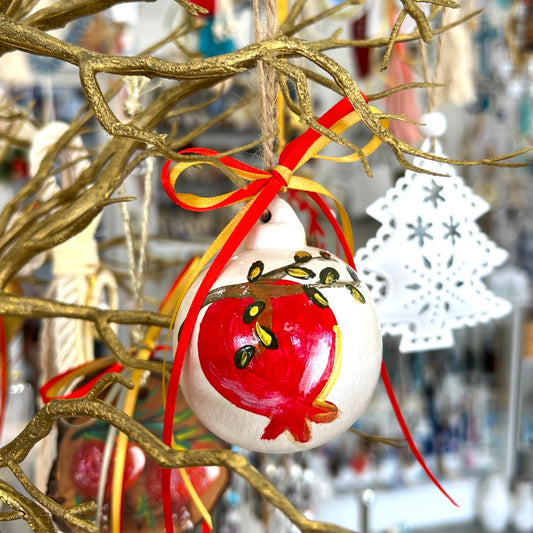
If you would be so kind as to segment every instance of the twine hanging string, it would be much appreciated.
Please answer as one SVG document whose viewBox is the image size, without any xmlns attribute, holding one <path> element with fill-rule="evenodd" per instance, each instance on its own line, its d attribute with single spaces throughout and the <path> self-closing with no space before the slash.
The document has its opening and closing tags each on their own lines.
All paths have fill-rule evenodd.
<svg viewBox="0 0 533 533">
<path fill-rule="evenodd" d="M 144 287 L 146 263 L 146 252 L 148 237 L 148 227 L 152 194 L 153 158 L 146 158 L 143 179 L 144 188 L 138 254 L 136 259 L 133 227 L 130 215 L 126 203 L 120 203 L 125 235 L 128 260 L 128 269 L 133 297 L 133 307 L 138 310 L 144 308 Z M 112 482 L 113 489 L 111 497 L 111 530 L 115 533 L 120 533 L 122 526 L 122 516 L 123 482 L 128 442 L 127 436 L 123 434 L 117 435 L 116 428 L 109 428 L 102 464 L 101 480 L 99 492 L 97 523 L 101 525 L 103 517 L 101 512 L 105 491 L 105 482 L 112 458 L 115 449 L 115 457 Z M 140 99 L 144 88 L 150 80 L 144 77 L 126 77 L 124 81 L 128 95 L 124 105 L 126 114 L 132 118 L 142 109 Z M 139 388 L 145 373 L 133 372 L 131 378 L 134 384 L 134 388 L 128 391 L 122 391 L 119 396 L 118 403 L 126 414 L 133 416 Z M 144 336 L 143 327 L 139 325 L 131 329 L 130 335 L 133 347 L 142 345 Z M 142 349 L 137 353 L 137 357 L 146 357 Z M 125 196 L 125 189 L 123 184 L 120 192 Z"/>
<path fill-rule="evenodd" d="M 430 83 L 434 83 L 434 80 L 430 80 L 429 68 L 429 64 L 427 52 L 425 43 L 421 41 L 420 44 L 420 50 L 422 62 L 422 67 L 424 82 L 428 84 Z M 431 87 L 429 86 L 425 88 L 427 100 L 427 108 L 429 113 L 435 112 L 436 104 L 436 87 Z M 437 46 L 437 62 L 438 64 L 441 55 L 441 51 L 440 40 Z"/>
<path fill-rule="evenodd" d="M 142 207 L 138 257 L 135 259 L 135 250 L 133 230 L 130 215 L 126 203 L 120 203 L 124 227 L 128 257 L 129 275 L 133 296 L 133 305 L 135 309 L 142 309 L 144 305 L 144 276 L 146 265 L 146 249 L 148 238 L 148 224 L 152 194 L 152 188 L 153 158 L 146 158 L 145 162 L 144 177 L 144 195 Z M 151 80 L 144 77 L 125 77 L 125 84 L 128 92 L 128 96 L 124 104 L 125 111 L 130 117 L 134 117 L 141 109 L 140 100 L 144 86 Z M 143 338 L 142 325 L 138 328 L 131 329 L 132 344 L 137 345 Z M 121 188 L 121 193 L 125 196 L 124 183 Z"/>
<path fill-rule="evenodd" d="M 262 148 L 263 169 L 267 170 L 274 167 L 276 158 L 275 149 L 275 139 L 278 125 L 277 114 L 277 90 L 276 73 L 274 69 L 266 65 L 262 61 L 258 61 L 257 66 L 258 80 L 261 114 L 261 135 L 263 139 Z M 266 8 L 265 13 L 265 24 L 263 24 L 259 5 L 261 0 L 253 0 L 255 35 L 256 42 L 273 38 L 277 30 L 277 9 L 276 0 L 266 0 L 264 4 Z"/>
</svg>

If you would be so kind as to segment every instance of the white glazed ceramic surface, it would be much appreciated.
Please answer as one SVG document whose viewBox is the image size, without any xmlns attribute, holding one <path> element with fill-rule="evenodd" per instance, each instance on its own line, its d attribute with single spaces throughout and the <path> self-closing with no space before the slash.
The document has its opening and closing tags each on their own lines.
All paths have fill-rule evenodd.
<svg viewBox="0 0 533 533">
<path fill-rule="evenodd" d="M 269 222 L 257 225 L 234 258 L 229 262 L 210 291 L 211 302 L 203 307 L 197 319 L 186 357 L 180 383 L 188 403 L 202 423 L 222 439 L 247 449 L 266 452 L 293 452 L 321 445 L 349 428 L 369 403 L 378 378 L 381 364 L 381 333 L 369 291 L 344 261 L 319 249 L 304 246 L 300 223 L 286 204 L 276 200 L 271 207 L 272 217 Z M 178 314 L 174 345 L 177 341 L 177 334 L 203 275 L 202 273 L 189 290 Z M 282 245 L 283 241 L 291 243 L 287 248 L 271 248 Z M 288 223 L 283 231 L 283 219 Z"/>
</svg>

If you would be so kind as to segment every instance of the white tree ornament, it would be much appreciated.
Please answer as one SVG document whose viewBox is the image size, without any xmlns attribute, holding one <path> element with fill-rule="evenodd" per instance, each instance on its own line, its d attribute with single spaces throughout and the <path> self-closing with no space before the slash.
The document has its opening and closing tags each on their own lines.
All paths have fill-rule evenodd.
<svg viewBox="0 0 533 533">
<path fill-rule="evenodd" d="M 474 221 L 490 209 L 486 202 L 474 194 L 450 165 L 416 157 L 414 164 L 420 168 L 443 175 L 439 176 L 408 171 L 384 197 L 379 199 L 368 207 L 367 213 L 382 224 L 375 237 L 369 240 L 366 246 L 357 252 L 355 260 L 362 277 L 370 288 L 378 310 L 383 333 L 402 336 L 399 348 L 400 352 L 407 352 L 447 348 L 453 345 L 453 329 L 502 317 L 511 310 L 510 303 L 492 294 L 481 280 L 507 259 L 507 252 L 488 239 Z M 434 154 L 442 157 L 441 145 L 435 140 Z M 431 144 L 429 139 L 423 143 L 422 150 L 429 151 Z"/>
</svg>

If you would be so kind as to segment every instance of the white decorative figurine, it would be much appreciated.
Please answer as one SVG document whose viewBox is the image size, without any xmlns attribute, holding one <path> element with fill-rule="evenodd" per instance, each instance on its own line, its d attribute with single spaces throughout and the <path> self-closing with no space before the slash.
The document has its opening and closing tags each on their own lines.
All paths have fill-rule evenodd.
<svg viewBox="0 0 533 533">
<path fill-rule="evenodd" d="M 375 299 L 384 334 L 401 335 L 400 351 L 407 352 L 448 348 L 453 345 L 453 329 L 502 317 L 510 311 L 510 304 L 489 291 L 481 280 L 505 260 L 508 253 L 491 242 L 474 221 L 488 210 L 488 204 L 473 193 L 449 164 L 415 157 L 414 165 L 437 175 L 408 171 L 385 196 L 369 206 L 366 212 L 382 224 L 377 233 L 356 255 L 356 262 Z M 446 124 L 444 117 L 438 113 L 423 115 L 428 122 L 421 130 L 428 136 L 438 136 L 444 132 Z M 423 143 L 422 150 L 428 152 L 434 142 L 436 156 L 445 157 L 437 140 L 429 137 Z"/>
</svg>

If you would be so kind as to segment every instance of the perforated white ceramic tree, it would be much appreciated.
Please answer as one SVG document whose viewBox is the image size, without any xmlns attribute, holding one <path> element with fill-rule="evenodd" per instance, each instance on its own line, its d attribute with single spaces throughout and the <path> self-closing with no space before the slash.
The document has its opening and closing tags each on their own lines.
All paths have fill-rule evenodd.
<svg viewBox="0 0 533 533">
<path fill-rule="evenodd" d="M 356 264 L 362 277 L 370 288 L 377 306 L 383 333 L 401 336 L 399 351 L 406 352 L 446 348 L 453 345 L 453 329 L 502 317 L 510 311 L 511 305 L 491 292 L 481 280 L 506 260 L 507 252 L 488 239 L 475 221 L 489 209 L 489 205 L 469 188 L 451 165 L 415 158 L 414 165 L 445 176 L 437 176 L 409 171 L 382 197 L 368 207 L 367 213 L 382 224 L 377 233 L 356 255 Z M 435 140 L 434 154 L 443 156 L 440 144 Z M 430 141 L 426 140 L 421 150 L 430 150 Z"/>
</svg>

